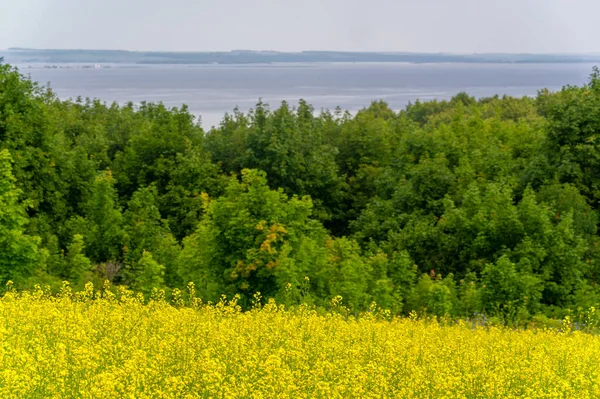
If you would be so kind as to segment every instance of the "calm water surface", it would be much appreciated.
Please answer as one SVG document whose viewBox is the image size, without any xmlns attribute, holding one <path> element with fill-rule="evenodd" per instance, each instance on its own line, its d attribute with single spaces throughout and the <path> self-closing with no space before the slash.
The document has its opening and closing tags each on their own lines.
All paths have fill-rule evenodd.
<svg viewBox="0 0 600 399">
<path fill-rule="evenodd" d="M 303 98 L 317 109 L 341 107 L 346 110 L 356 111 L 368 105 L 373 100 L 384 100 L 395 110 L 403 109 L 408 102 L 416 100 L 446 99 L 463 90 L 476 97 L 507 94 L 515 96 L 534 95 L 542 88 L 557 90 L 567 84 L 579 85 L 586 82 L 593 65 L 583 64 L 389 64 L 282 64 L 260 65 L 104 65 L 100 68 L 84 68 L 80 65 L 59 65 L 54 69 L 48 69 L 41 65 L 19 65 L 23 73 L 44 84 L 49 82 L 60 98 L 92 97 L 111 102 L 161 101 L 168 106 L 187 104 L 192 112 L 201 116 L 204 128 L 218 124 L 224 114 L 233 110 L 237 105 L 244 112 L 254 106 L 260 97 L 273 107 L 284 100 L 294 104 Z"/>
</svg>

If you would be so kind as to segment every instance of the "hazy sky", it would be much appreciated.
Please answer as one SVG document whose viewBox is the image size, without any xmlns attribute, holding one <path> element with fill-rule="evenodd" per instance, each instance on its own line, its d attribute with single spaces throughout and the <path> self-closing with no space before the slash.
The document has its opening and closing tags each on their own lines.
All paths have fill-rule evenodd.
<svg viewBox="0 0 600 399">
<path fill-rule="evenodd" d="M 301 50 L 358 50 L 381 51 L 472 52 L 600 52 L 599 0 L 77 0 L 0 0 L 0 48 L 23 47 L 193 51 L 242 49 L 296 51 Z"/>
</svg>

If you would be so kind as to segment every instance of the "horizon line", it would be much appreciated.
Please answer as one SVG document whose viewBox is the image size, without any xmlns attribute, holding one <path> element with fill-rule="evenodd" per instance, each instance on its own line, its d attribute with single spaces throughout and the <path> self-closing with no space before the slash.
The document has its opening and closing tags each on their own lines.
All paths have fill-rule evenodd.
<svg viewBox="0 0 600 399">
<path fill-rule="evenodd" d="M 569 56 L 580 55 L 600 55 L 600 52 L 516 52 L 460 52 L 442 51 L 434 52 L 422 51 L 380 50 L 304 50 L 295 51 L 243 49 L 217 50 L 135 50 L 111 48 L 94 49 L 86 48 L 40 48 L 18 47 L 9 47 L 1 50 L 0 51 L 99 51 L 110 51 L 136 53 L 220 53 L 231 53 L 242 52 L 265 53 L 293 54 L 312 53 L 320 53 L 377 54 L 404 54 L 427 55 L 431 54 L 440 55 L 565 55 Z"/>
</svg>

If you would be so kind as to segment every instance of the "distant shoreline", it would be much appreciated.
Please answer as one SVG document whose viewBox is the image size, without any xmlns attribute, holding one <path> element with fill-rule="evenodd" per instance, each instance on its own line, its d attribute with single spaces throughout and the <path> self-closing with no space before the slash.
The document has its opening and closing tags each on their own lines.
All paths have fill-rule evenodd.
<svg viewBox="0 0 600 399">
<path fill-rule="evenodd" d="M 227 65 L 242 64 L 303 63 L 411 63 L 415 64 L 428 63 L 490 63 L 513 64 L 579 63 L 600 63 L 600 54 L 464 54 L 363 52 L 313 51 L 296 52 L 248 51 L 243 50 L 226 52 L 174 52 L 107 50 L 47 50 L 14 48 L 0 51 L 0 56 L 8 63 L 99 63 L 122 64 L 223 64 Z"/>
</svg>

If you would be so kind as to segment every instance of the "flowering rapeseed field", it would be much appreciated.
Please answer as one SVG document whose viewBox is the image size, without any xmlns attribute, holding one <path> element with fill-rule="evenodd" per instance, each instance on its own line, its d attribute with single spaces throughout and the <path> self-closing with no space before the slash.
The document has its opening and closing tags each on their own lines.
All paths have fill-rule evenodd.
<svg viewBox="0 0 600 399">
<path fill-rule="evenodd" d="M 0 301 L 0 398 L 11 398 L 370 398 L 512 398 L 516 397 L 583 398 L 600 398 L 600 337 L 583 333 L 497 328 L 477 328 L 461 323 L 450 326 L 407 318 L 391 318 L 373 313 L 357 318 L 334 312 L 324 314 L 302 307 L 287 311 L 273 303 L 242 313 L 234 300 L 210 306 L 193 299 L 185 305 L 178 292 L 168 301 L 157 295 L 147 304 L 139 297 L 126 292 L 94 291 L 90 285 L 82 292 L 74 294 L 67 287 L 56 297 L 40 289 L 29 293 L 7 292 Z"/>
</svg>

